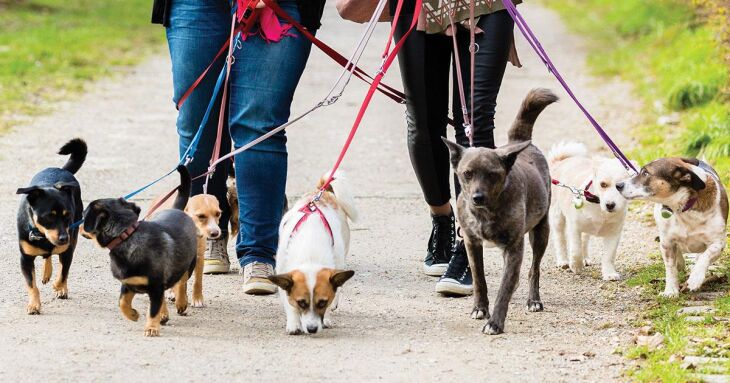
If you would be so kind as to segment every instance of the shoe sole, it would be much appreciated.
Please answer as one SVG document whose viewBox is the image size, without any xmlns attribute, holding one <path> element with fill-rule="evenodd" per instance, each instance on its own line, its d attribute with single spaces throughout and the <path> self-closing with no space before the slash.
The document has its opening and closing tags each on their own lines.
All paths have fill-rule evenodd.
<svg viewBox="0 0 730 383">
<path fill-rule="evenodd" d="M 448 267 L 448 263 L 445 263 L 441 264 L 434 264 L 429 266 L 429 265 L 424 264 L 423 267 L 423 273 L 429 276 L 441 277 L 446 271 Z"/>
<path fill-rule="evenodd" d="M 271 283 L 261 282 L 251 282 L 244 285 L 244 293 L 251 295 L 270 295 L 276 293 L 277 289 L 277 286 Z"/>
<path fill-rule="evenodd" d="M 204 264 L 203 271 L 204 274 L 228 274 L 230 271 L 230 265 L 212 264 Z"/>
<path fill-rule="evenodd" d="M 435 287 L 435 292 L 445 295 L 452 296 L 467 296 L 473 294 L 473 286 L 466 286 L 457 282 L 457 281 L 449 278 L 449 279 L 440 280 Z"/>
</svg>

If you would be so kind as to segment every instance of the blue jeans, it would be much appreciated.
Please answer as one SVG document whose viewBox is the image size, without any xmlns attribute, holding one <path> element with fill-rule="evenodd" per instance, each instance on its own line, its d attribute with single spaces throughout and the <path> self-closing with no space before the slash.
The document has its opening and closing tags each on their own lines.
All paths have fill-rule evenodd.
<svg viewBox="0 0 730 383">
<path fill-rule="evenodd" d="M 257 35 L 248 37 L 234 53 L 235 61 L 231 69 L 228 107 L 221 156 L 231 150 L 231 142 L 238 148 L 288 121 L 293 96 L 309 55 L 311 43 L 293 28 L 288 32 L 294 36 L 284 37 L 279 43 L 268 43 Z M 244 266 L 254 261 L 274 264 L 278 238 L 278 227 L 284 205 L 287 169 L 286 133 L 282 132 L 235 157 L 236 178 L 238 191 L 240 232 L 236 242 L 236 250 L 240 265 Z M 230 34 L 231 7 L 228 0 L 176 0 L 172 2 L 167 38 L 171 56 L 175 103 L 208 65 Z M 224 60 L 220 59 L 179 110 L 177 125 L 181 155 L 187 149 L 202 120 Z M 194 160 L 189 165 L 190 173 L 195 175 L 204 173 L 208 166 L 216 136 L 219 108 L 214 107 L 199 144 Z M 227 160 L 219 165 L 208 187 L 208 192 L 217 197 L 222 207 L 221 226 L 225 225 L 231 213 L 226 198 L 226 179 L 230 164 Z M 279 5 L 296 20 L 300 19 L 296 0 L 279 0 Z M 201 194 L 204 179 L 193 183 L 192 194 Z"/>
</svg>

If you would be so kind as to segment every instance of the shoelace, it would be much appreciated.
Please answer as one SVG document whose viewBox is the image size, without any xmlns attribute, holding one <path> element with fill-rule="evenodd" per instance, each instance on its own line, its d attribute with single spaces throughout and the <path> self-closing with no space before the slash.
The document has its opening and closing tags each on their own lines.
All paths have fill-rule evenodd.
<svg viewBox="0 0 730 383">
<path fill-rule="evenodd" d="M 444 230 L 445 228 L 441 225 L 445 217 L 439 216 L 437 217 L 433 217 L 433 227 L 431 235 L 432 248 L 435 254 L 443 253 L 452 248 L 454 245 L 453 239 L 455 234 L 455 223 L 452 216 L 447 216 L 448 221 L 448 230 Z M 439 246 L 440 243 L 444 246 Z"/>
<path fill-rule="evenodd" d="M 460 280 L 464 279 L 466 275 L 469 271 L 468 258 L 465 253 L 466 251 L 463 242 L 455 244 L 452 255 L 452 259 L 446 272 L 443 277 L 452 277 L 455 279 Z M 454 275 L 454 270 L 463 270 L 460 275 Z"/>
<path fill-rule="evenodd" d="M 216 258 L 214 259 L 222 258 L 222 254 L 225 254 L 227 244 L 226 241 L 221 238 L 217 239 L 211 240 L 208 241 L 208 248 L 209 252 L 207 254 L 209 258 Z"/>
<path fill-rule="evenodd" d="M 266 278 L 270 272 L 269 267 L 271 267 L 267 264 L 258 262 L 255 262 L 251 264 L 249 279 L 250 278 Z"/>
</svg>

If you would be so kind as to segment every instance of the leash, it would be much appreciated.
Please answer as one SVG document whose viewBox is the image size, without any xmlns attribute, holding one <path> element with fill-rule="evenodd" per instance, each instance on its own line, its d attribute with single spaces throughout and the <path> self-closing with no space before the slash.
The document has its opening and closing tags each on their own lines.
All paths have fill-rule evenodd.
<svg viewBox="0 0 730 383">
<path fill-rule="evenodd" d="M 504 6 L 527 41 L 546 66 L 573 100 L 592 125 L 601 138 L 628 172 L 638 173 L 636 168 L 613 141 L 607 133 L 578 99 L 560 73 L 525 20 L 511 0 L 502 0 Z"/>
<path fill-rule="evenodd" d="M 574 207 L 577 209 L 583 208 L 583 200 L 596 204 L 600 203 L 600 198 L 597 196 L 589 192 L 588 189 L 592 186 L 593 180 L 589 178 L 589 181 L 583 189 L 578 188 L 563 183 L 555 179 L 551 179 L 551 183 L 556 186 L 565 188 L 569 190 L 575 197 L 573 201 Z"/>
<path fill-rule="evenodd" d="M 342 162 L 350 146 L 367 110 L 378 85 L 381 81 L 396 58 L 397 54 L 405 43 L 407 38 L 416 27 L 420 13 L 415 11 L 409 28 L 395 45 L 391 51 L 391 42 L 395 33 L 395 26 L 400 16 L 400 12 L 403 6 L 403 0 L 398 0 L 390 34 L 386 47 L 382 56 L 383 61 L 367 93 L 343 147 L 327 179 L 322 185 L 318 194 L 313 198 L 312 202 L 317 202 L 324 192 L 334 179 L 335 174 Z M 420 11 L 422 4 L 422 0 L 415 0 L 415 9 Z M 263 0 L 267 2 L 272 0 Z"/>
<path fill-rule="evenodd" d="M 471 61 L 470 85 L 471 97 L 470 103 L 471 107 L 471 114 L 467 107 L 462 74 L 460 57 L 457 39 L 457 28 L 453 18 L 455 11 L 455 3 L 452 3 L 451 9 L 448 13 L 452 33 L 453 53 L 456 70 L 457 83 L 458 87 L 463 121 L 462 125 L 465 133 L 469 141 L 469 146 L 474 148 L 473 131 L 474 73 L 475 63 L 475 58 L 474 39 L 475 29 L 473 14 L 473 8 L 475 0 L 471 0 L 470 4 L 470 27 L 471 43 L 470 47 Z"/>
</svg>

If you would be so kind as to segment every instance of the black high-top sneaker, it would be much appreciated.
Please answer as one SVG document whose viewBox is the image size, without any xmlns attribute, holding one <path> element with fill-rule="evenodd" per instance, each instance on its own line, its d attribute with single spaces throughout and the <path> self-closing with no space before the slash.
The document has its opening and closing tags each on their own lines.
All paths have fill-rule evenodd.
<svg viewBox="0 0 730 383">
<path fill-rule="evenodd" d="M 441 276 L 446 271 L 451 256 L 451 252 L 454 245 L 456 232 L 455 218 L 453 212 L 447 216 L 432 216 L 432 231 L 429 239 L 426 257 L 424 261 L 423 268 L 425 274 L 431 276 Z"/>
<path fill-rule="evenodd" d="M 449 263 L 446 271 L 436 284 L 435 291 L 442 294 L 452 296 L 465 296 L 473 294 L 473 283 L 472 276 L 464 243 L 459 239 L 453 249 L 453 254 Z"/>
</svg>

